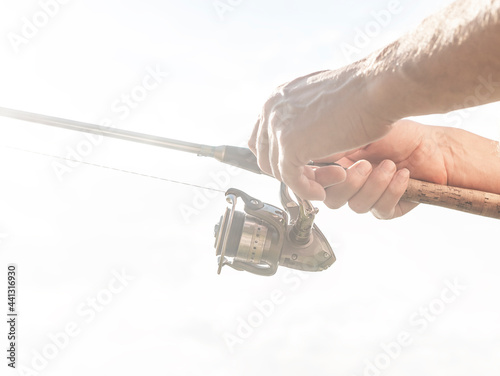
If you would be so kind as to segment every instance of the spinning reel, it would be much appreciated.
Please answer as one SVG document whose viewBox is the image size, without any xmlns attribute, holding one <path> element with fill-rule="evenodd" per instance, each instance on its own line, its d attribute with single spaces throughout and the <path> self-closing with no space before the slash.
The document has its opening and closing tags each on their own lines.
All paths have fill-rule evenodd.
<svg viewBox="0 0 500 376">
<path fill-rule="evenodd" d="M 314 208 L 310 202 L 297 197 L 298 204 L 290 197 L 287 186 L 282 183 L 280 190 L 281 203 L 285 210 L 265 203 L 237 189 L 231 188 L 226 192 L 226 200 L 230 205 L 215 227 L 215 247 L 218 258 L 218 275 L 223 266 L 227 265 L 237 270 L 243 270 L 259 275 L 270 276 L 276 273 L 278 265 L 305 271 L 323 271 L 333 264 L 336 259 L 332 249 L 325 237 L 313 222 L 318 209 Z M 244 212 L 236 211 L 236 206 L 238 197 L 244 202 Z"/>
</svg>

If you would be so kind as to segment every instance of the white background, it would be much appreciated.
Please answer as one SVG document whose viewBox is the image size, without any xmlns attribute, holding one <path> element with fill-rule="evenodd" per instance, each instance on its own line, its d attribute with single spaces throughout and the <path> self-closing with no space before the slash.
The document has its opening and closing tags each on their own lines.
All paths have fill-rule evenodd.
<svg viewBox="0 0 500 376">
<path fill-rule="evenodd" d="M 1 118 L 0 123 L 0 278 L 6 281 L 7 263 L 18 264 L 18 300 L 19 322 L 18 363 L 29 375 L 125 375 L 148 374 L 187 375 L 444 375 L 497 375 L 500 370 L 498 221 L 422 205 L 405 217 L 391 221 L 378 221 L 369 214 L 357 215 L 345 208 L 333 211 L 321 204 L 317 222 L 334 248 L 338 261 L 327 271 L 315 274 L 294 274 L 282 267 L 274 277 L 266 278 L 227 269 L 217 276 L 212 231 L 226 205 L 222 193 L 82 164 L 58 176 L 54 168 L 67 162 L 13 148 L 66 157 L 70 151 L 90 145 L 84 134 Z M 120 1 L 72 0 L 61 6 L 15 50 L 11 33 L 21 36 L 27 18 L 30 22 L 43 9 L 38 1 L 25 1 L 0 3 L 0 106 L 96 123 L 110 118 L 114 127 L 207 144 L 245 144 L 267 95 L 279 84 L 312 71 L 343 66 L 392 41 L 444 4 L 434 1 L 402 1 L 385 25 L 373 26 L 374 13 L 388 9 L 388 1 L 233 1 L 230 10 L 219 15 L 212 1 Z M 84 161 L 203 186 L 237 187 L 271 204 L 279 205 L 278 182 L 242 171 L 227 181 L 228 169 L 214 160 L 108 138 L 85 153 Z M 499 106 L 494 104 L 450 116 L 431 116 L 421 120 L 430 124 L 458 126 L 491 138 L 499 138 Z M 153 90 L 138 89 L 150 69 L 170 73 Z M 123 95 L 134 93 L 146 93 L 128 114 L 116 111 Z M 451 303 L 440 303 L 435 300 L 454 281 L 466 287 Z M 383 346 L 395 341 L 402 332 L 409 333 L 411 344 L 394 348 L 390 358 Z M 118 272 L 131 277 L 116 294 L 106 291 Z M 438 314 L 416 326 L 419 309 L 431 305 Z M 373 36 L 362 46 L 355 36 L 368 27 Z M 7 347 L 7 326 L 2 325 L 0 348 Z M 88 299 L 97 299 L 99 307 L 89 314 Z M 360 50 L 347 55 L 340 46 L 348 44 Z M 72 338 L 61 334 L 69 324 L 75 327 Z M 250 323 L 254 327 L 242 338 L 242 325 Z M 2 313 L 7 309 L 6 293 L 1 294 Z M 255 304 L 267 306 L 267 315 L 260 314 Z M 3 355 L 0 367 L 3 376 L 7 361 Z M 274 296 L 280 297 L 271 307 L 268 301 Z M 228 336 L 240 339 L 231 345 Z"/>
</svg>

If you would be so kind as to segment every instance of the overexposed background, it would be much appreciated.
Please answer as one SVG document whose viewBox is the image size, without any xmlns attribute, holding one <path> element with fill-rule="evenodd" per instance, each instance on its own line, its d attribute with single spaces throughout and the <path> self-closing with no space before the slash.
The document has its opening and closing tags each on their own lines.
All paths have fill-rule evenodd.
<svg viewBox="0 0 500 376">
<path fill-rule="evenodd" d="M 338 261 L 328 270 L 318 274 L 294 273 L 282 267 L 274 277 L 264 278 L 226 268 L 218 277 L 212 228 L 226 207 L 223 193 L 54 158 L 59 156 L 218 189 L 237 188 L 276 206 L 279 202 L 277 181 L 243 171 L 236 174 L 214 160 L 119 140 L 90 138 L 80 133 L 0 118 L 0 279 L 6 280 L 7 263 L 16 263 L 19 269 L 18 300 L 19 322 L 18 365 L 29 375 L 125 375 L 148 374 L 189 375 L 499 375 L 500 357 L 498 221 L 422 205 L 406 217 L 391 221 L 378 221 L 370 215 L 356 215 L 347 208 L 332 211 L 321 204 L 317 222 L 333 246 Z M 264 101 L 274 87 L 299 75 L 345 65 L 394 40 L 448 2 L 444 1 L 328 1 L 324 0 L 160 1 L 22 1 L 0 4 L 0 106 L 95 123 L 199 143 L 238 145 L 245 144 Z M 499 106 L 494 104 L 462 112 L 424 118 L 426 123 L 461 127 L 491 138 L 499 138 Z M 456 283 L 467 287 L 453 295 L 447 286 Z M 445 304 L 441 297 L 442 291 L 455 298 Z M 3 326 L 0 336 L 4 349 L 7 328 Z M 406 344 L 395 344 L 403 334 Z M 6 295 L 0 301 L 6 311 Z M 116 274 L 127 275 L 121 283 Z"/>
</svg>

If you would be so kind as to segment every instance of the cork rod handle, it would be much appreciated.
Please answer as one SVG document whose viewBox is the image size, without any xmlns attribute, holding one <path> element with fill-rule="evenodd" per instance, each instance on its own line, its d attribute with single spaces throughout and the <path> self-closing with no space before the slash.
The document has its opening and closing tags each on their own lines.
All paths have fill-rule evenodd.
<svg viewBox="0 0 500 376">
<path fill-rule="evenodd" d="M 436 184 L 413 179 L 410 179 L 407 189 L 400 200 L 418 203 L 422 203 L 434 205 L 465 212 L 493 218 L 500 219 L 500 195 L 475 190 Z"/>
</svg>

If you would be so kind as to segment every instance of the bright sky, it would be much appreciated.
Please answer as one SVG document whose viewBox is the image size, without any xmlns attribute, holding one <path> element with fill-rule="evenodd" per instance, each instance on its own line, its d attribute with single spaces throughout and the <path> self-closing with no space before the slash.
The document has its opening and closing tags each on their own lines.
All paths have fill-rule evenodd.
<svg viewBox="0 0 500 376">
<path fill-rule="evenodd" d="M 212 229 L 227 206 L 222 193 L 87 165 L 67 163 L 52 156 L 76 158 L 92 163 L 223 190 L 233 186 L 278 207 L 278 182 L 246 172 L 230 175 L 227 167 L 213 160 L 124 141 L 93 138 L 74 132 L 0 118 L 0 274 L 5 281 L 8 263 L 18 264 L 19 325 L 18 364 L 35 371 L 27 374 L 67 375 L 150 374 L 195 375 L 364 375 L 375 366 L 385 375 L 497 374 L 499 369 L 498 272 L 498 222 L 488 219 L 423 205 L 402 219 L 381 222 L 368 215 L 357 215 L 345 208 L 333 211 L 320 204 L 317 222 L 334 249 L 338 261 L 326 272 L 309 274 L 282 268 L 269 279 L 227 269 L 217 276 Z M 245 144 L 262 105 L 274 87 L 299 75 L 345 65 L 394 40 L 447 1 L 244 1 L 124 1 L 32 0 L 0 5 L 0 106 L 95 123 L 193 142 L 236 145 Z M 425 117 L 428 124 L 458 126 L 491 138 L 500 137 L 499 106 L 494 104 L 457 114 Z M 359 32 L 373 34 L 360 45 Z M 1 332 L 2 346 L 7 344 L 5 327 Z"/>
</svg>

